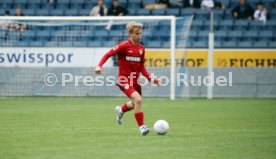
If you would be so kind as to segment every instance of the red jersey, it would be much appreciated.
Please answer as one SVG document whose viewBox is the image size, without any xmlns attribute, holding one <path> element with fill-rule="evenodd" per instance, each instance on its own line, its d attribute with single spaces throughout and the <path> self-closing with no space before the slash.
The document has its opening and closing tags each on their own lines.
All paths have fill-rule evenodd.
<svg viewBox="0 0 276 159">
<path fill-rule="evenodd" d="M 112 48 L 110 51 L 105 54 L 98 65 L 98 66 L 102 67 L 103 65 L 107 60 L 109 58 L 114 55 L 118 55 L 119 70 L 118 79 L 120 80 L 121 75 L 122 76 L 128 78 L 132 75 L 133 83 L 137 83 L 140 81 L 136 81 L 139 79 L 140 72 L 141 73 L 149 80 L 151 80 L 151 79 L 144 65 L 145 53 L 145 49 L 143 45 L 139 43 L 140 44 L 135 45 L 129 40 L 121 43 Z"/>
</svg>

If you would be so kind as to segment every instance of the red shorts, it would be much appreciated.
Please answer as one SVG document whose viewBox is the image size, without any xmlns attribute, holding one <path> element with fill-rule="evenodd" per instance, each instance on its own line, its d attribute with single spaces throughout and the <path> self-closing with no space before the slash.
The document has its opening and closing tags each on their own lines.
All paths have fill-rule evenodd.
<svg viewBox="0 0 276 159">
<path fill-rule="evenodd" d="M 130 86 L 129 84 L 126 84 L 122 85 L 118 85 L 122 92 L 123 92 L 130 98 L 131 98 L 131 94 L 136 91 L 142 96 L 142 94 L 141 85 L 137 84 L 133 84 L 133 86 Z"/>
</svg>

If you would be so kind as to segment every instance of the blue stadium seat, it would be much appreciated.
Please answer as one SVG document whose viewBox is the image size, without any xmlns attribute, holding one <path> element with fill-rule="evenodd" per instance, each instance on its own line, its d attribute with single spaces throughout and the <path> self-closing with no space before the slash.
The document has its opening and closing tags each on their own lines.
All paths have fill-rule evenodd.
<svg viewBox="0 0 276 159">
<path fill-rule="evenodd" d="M 228 40 L 237 41 L 238 42 L 242 40 L 243 36 L 243 32 L 240 30 L 236 30 L 232 31 L 229 31 L 228 34 Z"/>
<path fill-rule="evenodd" d="M 227 10 L 226 10 L 224 14 L 224 19 L 227 20 L 233 19 L 233 15 L 232 14 L 231 9 Z"/>
<path fill-rule="evenodd" d="M 50 33 L 51 37 L 65 37 L 67 35 L 67 31 L 65 30 L 57 30 L 53 31 Z"/>
<path fill-rule="evenodd" d="M 108 31 L 106 30 L 98 30 L 94 32 L 94 39 L 97 40 L 105 40 L 105 42 L 108 38 Z"/>
<path fill-rule="evenodd" d="M 199 40 L 201 38 L 207 38 L 209 34 L 209 31 L 205 30 L 198 32 L 198 36 Z"/>
<path fill-rule="evenodd" d="M 176 43 L 180 41 L 181 37 L 180 33 L 179 35 L 178 33 L 176 36 Z"/>
<path fill-rule="evenodd" d="M 0 10 L 0 15 L 3 16 L 5 12 L 5 10 L 3 9 Z"/>
<path fill-rule="evenodd" d="M 50 15 L 53 16 L 63 16 L 64 15 L 64 11 L 61 9 L 53 9 L 49 11 Z"/>
<path fill-rule="evenodd" d="M 141 9 L 137 10 L 137 15 L 140 16 L 146 15 L 150 15 L 150 10 L 146 9 Z"/>
<path fill-rule="evenodd" d="M 135 16 L 136 14 L 136 9 L 132 8 L 134 9 L 127 10 L 129 11 L 128 14 L 130 16 Z"/>
<path fill-rule="evenodd" d="M 28 41 L 26 42 L 31 43 L 35 41 L 35 37 L 31 37 L 23 36 L 19 39 L 17 40 L 21 41 L 19 40 L 24 41 Z"/>
<path fill-rule="evenodd" d="M 192 23 L 191 29 L 194 30 L 202 30 L 204 26 L 204 21 L 200 20 L 194 20 Z"/>
<path fill-rule="evenodd" d="M 81 33 L 78 33 L 80 37 L 87 37 L 94 36 L 93 31 L 94 30 L 83 30 L 81 31 L 79 32 Z"/>
<path fill-rule="evenodd" d="M 197 10 L 196 13 L 195 17 L 198 21 L 198 19 L 203 20 L 209 20 L 210 18 L 210 14 L 209 10 L 205 9 L 199 9 L 201 10 Z"/>
<path fill-rule="evenodd" d="M 7 3 L 9 4 L 0 4 L 0 9 L 1 7 L 0 12 L 1 17 L 3 14 L 4 16 L 5 11 L 8 10 L 8 11 L 13 9 L 13 4 Z"/>
<path fill-rule="evenodd" d="M 44 30 L 37 32 L 36 40 L 37 38 L 37 40 L 48 41 L 50 40 L 50 37 L 51 31 L 47 30 Z"/>
<path fill-rule="evenodd" d="M 194 43 L 188 40 L 187 42 L 186 40 L 186 48 L 192 48 L 192 45 Z"/>
<path fill-rule="evenodd" d="M 110 37 L 115 37 L 122 36 L 126 36 L 126 32 L 124 32 L 117 30 L 112 30 L 114 31 L 110 31 L 109 34 Z"/>
<path fill-rule="evenodd" d="M 73 46 L 76 47 L 87 47 L 87 41 L 75 41 L 74 43 L 73 41 Z"/>
<path fill-rule="evenodd" d="M 94 6 L 98 4 L 94 3 L 96 4 L 90 3 L 85 3 L 83 7 L 85 7 L 82 9 L 88 9 L 90 12 Z"/>
<path fill-rule="evenodd" d="M 193 41 L 192 47 L 195 48 L 207 48 L 208 46 L 207 41 L 203 41 L 202 40 L 194 42 Z"/>
<path fill-rule="evenodd" d="M 58 0 L 57 4 L 56 8 L 57 6 L 57 9 L 69 9 L 70 7 L 70 0 Z"/>
<path fill-rule="evenodd" d="M 180 15 L 180 12 L 178 8 L 169 8 L 168 10 L 167 8 L 166 15 L 172 15 L 176 16 L 176 17 Z"/>
<path fill-rule="evenodd" d="M 270 20 L 269 19 L 266 23 L 266 28 L 271 30 L 275 30 L 276 26 L 276 21 Z"/>
<path fill-rule="evenodd" d="M 257 41 L 258 40 L 258 36 L 259 36 L 257 31 L 251 31 L 253 30 L 244 32 L 243 41 L 249 41 L 247 40 Z"/>
<path fill-rule="evenodd" d="M 188 40 L 192 42 L 197 41 L 197 37 L 198 33 L 197 31 L 192 30 L 189 32 L 189 36 Z"/>
<path fill-rule="evenodd" d="M 237 46 L 237 42 L 235 41 L 225 41 L 227 42 L 223 42 L 222 45 L 224 48 L 235 48 Z"/>
<path fill-rule="evenodd" d="M 250 21 L 249 24 L 249 30 L 255 30 L 255 31 L 259 30 L 263 30 L 264 29 L 264 25 L 263 22 L 259 21 Z"/>
<path fill-rule="evenodd" d="M 224 16 L 224 10 L 213 10 L 214 15 L 213 13 L 214 19 L 214 20 L 219 21 L 217 20 L 222 20 Z"/>
<path fill-rule="evenodd" d="M 229 8 L 228 5 L 229 7 L 230 0 L 220 0 L 220 2 L 226 7 L 224 8 Z"/>
<path fill-rule="evenodd" d="M 170 48 L 170 41 L 162 41 L 162 48 Z"/>
<path fill-rule="evenodd" d="M 78 16 L 79 12 L 80 11 L 76 8 L 77 9 L 69 9 L 65 10 L 65 11 L 64 15 L 67 16 Z"/>
<path fill-rule="evenodd" d="M 23 40 L 25 41 L 18 41 L 16 42 L 16 46 L 24 47 L 28 47 L 30 43 L 31 42 L 27 41 Z"/>
<path fill-rule="evenodd" d="M 227 40 L 228 33 L 227 35 L 227 33 L 229 32 L 221 30 L 220 31 L 216 31 L 215 34 L 215 40 L 218 41 L 222 41 L 223 42 Z"/>
<path fill-rule="evenodd" d="M 35 15 L 35 10 L 33 9 L 26 9 L 28 10 L 24 10 L 24 14 L 27 16 L 35 16 L 36 14 Z"/>
<path fill-rule="evenodd" d="M 117 46 L 117 42 L 115 41 L 103 41 L 103 46 L 105 47 L 109 47 L 110 48 L 115 46 L 116 44 Z"/>
<path fill-rule="evenodd" d="M 181 32 L 181 31 L 183 27 L 183 23 L 176 23 L 176 32 Z"/>
<path fill-rule="evenodd" d="M 203 30 L 210 30 L 210 21 L 209 20 L 205 20 L 204 23 Z M 213 23 L 214 31 L 217 30 L 219 30 L 219 28 L 218 25 L 219 27 L 219 22 L 221 21 L 218 20 L 214 20 Z"/>
<path fill-rule="evenodd" d="M 47 9 L 38 9 L 40 10 L 36 10 L 36 15 L 39 16 L 48 16 L 49 14 L 49 10 Z"/>
<path fill-rule="evenodd" d="M 161 42 L 159 41 L 149 41 L 146 43 L 146 47 L 151 48 L 160 48 L 161 46 Z"/>
<path fill-rule="evenodd" d="M 128 5 L 127 9 L 128 8 L 130 10 L 134 9 L 138 9 L 141 8 L 141 1 L 139 0 L 129 0 Z"/>
<path fill-rule="evenodd" d="M 112 30 L 117 30 L 121 31 L 125 29 L 125 25 L 123 24 L 120 25 L 120 24 L 116 25 L 112 25 L 112 29 L 111 27 Z M 102 28 L 101 26 L 100 30 Z"/>
<path fill-rule="evenodd" d="M 258 41 L 269 41 L 267 42 L 272 41 L 274 35 L 273 34 L 273 30 L 260 30 L 258 34 L 259 34 L 258 38 L 259 36 Z"/>
<path fill-rule="evenodd" d="M 161 16 L 161 15 L 165 15 L 165 9 L 155 9 L 153 10 L 152 11 L 152 15 Z"/>
<path fill-rule="evenodd" d="M 128 0 L 128 3 L 141 3 L 141 0 Z"/>
<path fill-rule="evenodd" d="M 148 5 L 149 4 L 155 4 L 155 0 L 145 0 L 147 1 L 143 1 L 144 6 Z M 129 1 L 129 3 L 130 3 L 130 2 Z"/>
<path fill-rule="evenodd" d="M 258 2 L 262 1 L 260 0 L 251 0 L 249 1 L 248 1 L 252 8 L 255 9 Z M 264 1 L 266 0 L 262 0 Z"/>
<path fill-rule="evenodd" d="M 238 47 L 243 48 L 252 48 L 252 42 L 250 41 L 241 41 L 243 42 L 238 42 Z"/>
<path fill-rule="evenodd" d="M 239 0 L 231 0 L 229 4 L 230 9 L 231 8 L 235 8 L 234 7 L 239 4 Z"/>
<path fill-rule="evenodd" d="M 28 4 L 30 9 L 32 9 L 37 10 L 41 8 L 41 3 L 42 5 L 41 0 L 35 0 L 31 2 L 28 3 L 30 4 Z M 45 5 L 45 4 L 44 3 L 44 5 Z"/>
<path fill-rule="evenodd" d="M 219 41 L 215 41 L 214 46 L 216 48 L 221 48 L 222 47 L 222 43 L 224 42 Z"/>
<path fill-rule="evenodd" d="M 72 47 L 73 46 L 73 42 L 71 41 L 58 41 L 58 46 L 63 47 Z"/>
<path fill-rule="evenodd" d="M 155 38 L 153 39 L 158 40 L 164 41 L 162 40 L 168 40 L 170 37 L 170 32 L 163 31 L 155 30 L 153 35 L 154 35 Z"/>
<path fill-rule="evenodd" d="M 79 11 L 79 15 L 82 16 L 89 16 L 90 15 L 90 11 L 92 10 L 89 9 L 83 9 Z"/>
<path fill-rule="evenodd" d="M 152 34 L 144 32 L 143 35 L 143 39 L 146 39 L 147 41 L 150 40 L 155 40 L 153 39 L 157 37 Z"/>
<path fill-rule="evenodd" d="M 23 10 L 28 8 L 28 0 L 14 0 L 14 4 L 17 6 L 15 7 L 19 7 L 23 9 Z"/>
<path fill-rule="evenodd" d="M 233 20 L 222 20 L 219 24 L 218 28 L 220 29 L 218 30 L 223 30 L 228 31 L 233 29 Z"/>
<path fill-rule="evenodd" d="M 269 0 L 262 0 L 263 4 L 265 5 L 268 10 L 274 9 L 273 8 L 273 1 Z"/>
<path fill-rule="evenodd" d="M 128 8 L 128 0 L 119 0 L 119 5 L 124 7 L 127 8 Z"/>
<path fill-rule="evenodd" d="M 30 43 L 30 47 L 43 47 L 45 45 L 44 42 L 45 41 L 40 40 L 38 41 L 34 41 Z"/>
<path fill-rule="evenodd" d="M 34 39 L 36 35 L 35 31 L 30 30 L 26 30 L 28 31 L 22 32 L 22 37 L 25 37 L 29 40 L 34 40 Z"/>
<path fill-rule="evenodd" d="M 5 5 L 11 5 L 12 6 L 14 2 L 11 0 L 1 0 L 0 3 L 1 6 L 5 7 Z"/>
<path fill-rule="evenodd" d="M 104 0 L 104 2 L 107 7 L 112 5 L 112 1 L 114 0 Z"/>
<path fill-rule="evenodd" d="M 248 21 L 246 20 L 237 20 L 235 21 L 234 22 L 234 28 L 232 29 L 236 30 L 240 30 L 244 31 L 247 30 L 248 26 Z"/>
<path fill-rule="evenodd" d="M 180 40 L 181 41 L 176 41 L 176 48 L 182 48 L 186 47 L 186 43 L 187 45 L 186 41 L 184 44 L 184 42 Z M 185 47 L 184 45 L 185 43 Z"/>
<path fill-rule="evenodd" d="M 270 42 L 269 45 L 270 48 L 276 48 L 276 41 L 272 42 Z"/>
<path fill-rule="evenodd" d="M 101 41 L 95 40 L 97 41 L 88 41 L 88 45 L 86 46 L 91 47 L 102 47 L 102 41 Z"/>
<path fill-rule="evenodd" d="M 84 8 L 85 0 L 74 0 L 76 1 L 71 1 L 70 6 L 71 9 L 75 9 L 79 10 Z"/>
<path fill-rule="evenodd" d="M 253 47 L 256 48 L 267 48 L 268 46 L 268 42 L 266 41 L 256 41 L 253 43 Z"/>
<path fill-rule="evenodd" d="M 55 47 L 59 46 L 58 42 L 56 41 L 48 41 L 50 42 L 45 42 L 45 46 L 48 47 Z"/>
<path fill-rule="evenodd" d="M 181 16 L 189 16 L 194 15 L 194 9 L 190 8 L 184 8 L 186 9 L 181 9 L 180 12 Z"/>
<path fill-rule="evenodd" d="M 159 30 L 162 31 L 166 30 L 170 30 L 170 26 L 171 27 L 169 23 L 169 21 L 161 21 L 159 26 Z"/>
<path fill-rule="evenodd" d="M 273 8 L 275 9 L 270 9 L 272 10 L 268 11 L 268 16 L 269 20 L 275 20 L 276 18 L 276 8 Z"/>
</svg>

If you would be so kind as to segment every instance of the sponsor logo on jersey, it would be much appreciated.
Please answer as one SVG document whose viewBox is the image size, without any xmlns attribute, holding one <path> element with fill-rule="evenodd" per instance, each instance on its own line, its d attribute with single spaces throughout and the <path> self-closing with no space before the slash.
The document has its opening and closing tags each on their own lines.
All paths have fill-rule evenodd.
<svg viewBox="0 0 276 159">
<path fill-rule="evenodd" d="M 141 61 L 141 57 L 140 57 L 126 56 L 126 60 L 128 61 L 139 62 Z"/>
<path fill-rule="evenodd" d="M 140 55 L 142 55 L 143 54 L 143 50 L 139 50 Z"/>
<path fill-rule="evenodd" d="M 129 89 L 129 85 L 127 83 L 124 87 L 124 89 Z"/>
</svg>

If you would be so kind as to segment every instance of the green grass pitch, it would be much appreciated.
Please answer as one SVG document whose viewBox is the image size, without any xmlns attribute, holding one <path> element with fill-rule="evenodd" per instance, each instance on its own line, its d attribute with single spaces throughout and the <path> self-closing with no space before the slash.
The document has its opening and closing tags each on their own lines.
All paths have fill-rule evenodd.
<svg viewBox="0 0 276 159">
<path fill-rule="evenodd" d="M 0 159 L 120 159 L 276 159 L 276 99 L 216 99 L 212 100 L 200 99 L 181 100 L 171 101 L 167 99 L 153 98 L 144 98 L 143 104 L 143 108 L 145 115 L 145 124 L 151 128 L 149 136 L 141 136 L 139 132 L 132 111 L 124 115 L 124 124 L 120 126 L 116 124 L 114 107 L 123 103 L 128 99 L 125 98 L 66 98 L 32 97 L 28 98 L 0 98 Z M 164 136 L 159 136 L 154 133 L 152 127 L 154 122 L 159 119 L 166 119 L 170 125 L 170 129 L 168 134 Z"/>
</svg>

